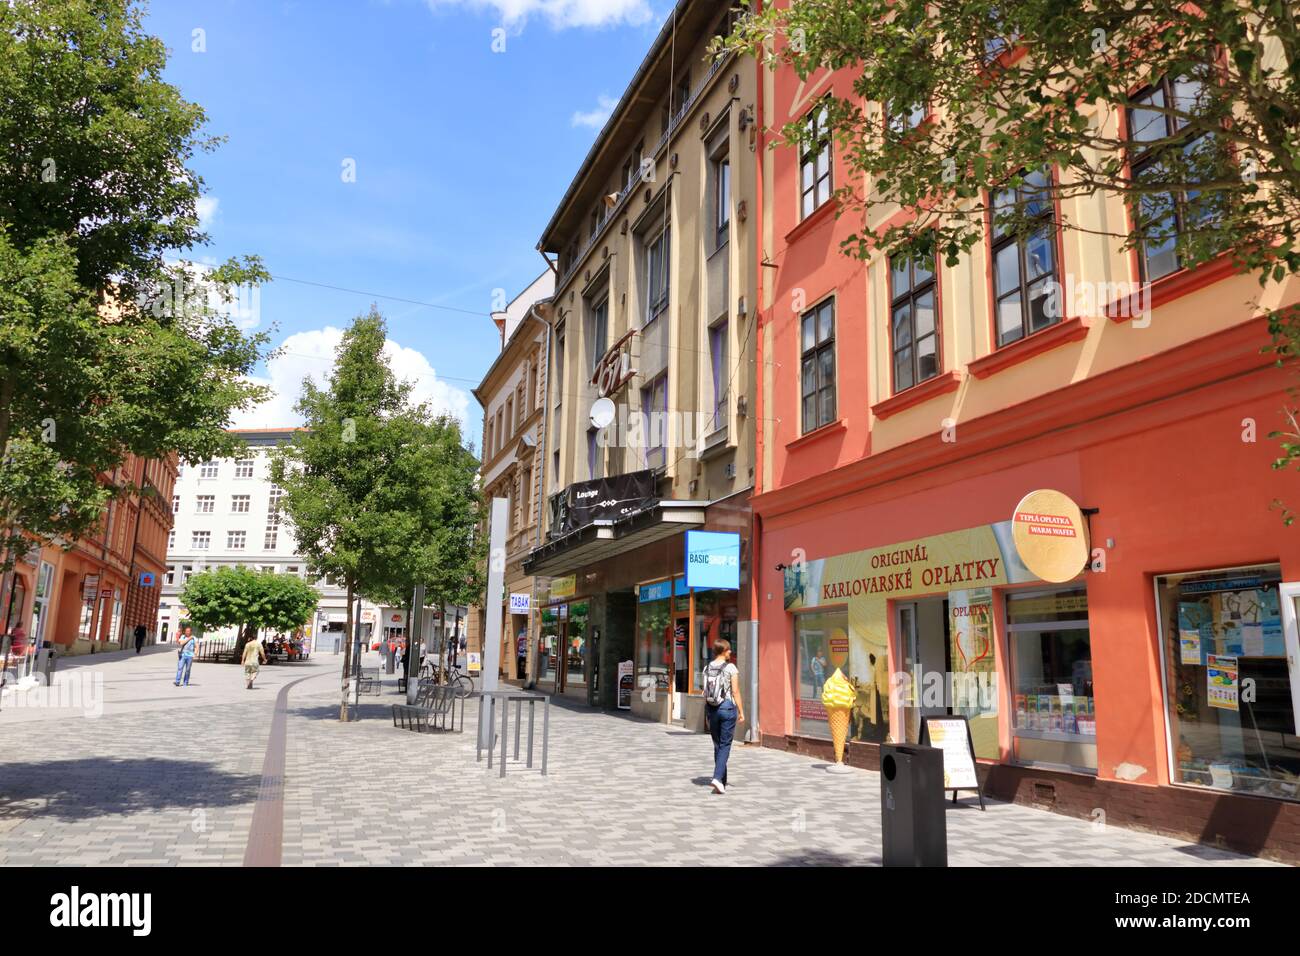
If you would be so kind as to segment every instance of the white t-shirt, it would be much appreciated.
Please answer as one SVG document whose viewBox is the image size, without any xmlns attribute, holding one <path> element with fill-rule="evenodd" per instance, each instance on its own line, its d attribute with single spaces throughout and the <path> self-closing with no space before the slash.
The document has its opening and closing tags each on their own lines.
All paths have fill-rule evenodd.
<svg viewBox="0 0 1300 956">
<path fill-rule="evenodd" d="M 733 677 L 738 676 L 738 669 L 734 663 L 728 662 L 721 668 L 720 683 L 720 697 L 722 701 L 733 699 L 732 684 Z M 712 661 L 704 668 L 704 677 L 707 695 L 708 681 L 710 677 L 719 673 L 717 661 Z"/>
</svg>

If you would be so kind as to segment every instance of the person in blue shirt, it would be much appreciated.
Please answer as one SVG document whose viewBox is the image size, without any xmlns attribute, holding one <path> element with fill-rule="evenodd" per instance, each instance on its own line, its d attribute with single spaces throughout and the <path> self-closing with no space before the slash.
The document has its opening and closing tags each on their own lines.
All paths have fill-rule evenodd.
<svg viewBox="0 0 1300 956">
<path fill-rule="evenodd" d="M 822 692 L 825 680 L 826 661 L 820 650 L 811 660 L 810 664 L 813 680 L 813 696 L 819 698 Z"/>
<path fill-rule="evenodd" d="M 178 653 L 178 664 L 174 686 L 181 686 L 183 680 L 185 687 L 189 684 L 192 665 L 198 641 L 192 632 L 192 627 L 187 625 L 178 639 L 180 646 Z"/>
</svg>

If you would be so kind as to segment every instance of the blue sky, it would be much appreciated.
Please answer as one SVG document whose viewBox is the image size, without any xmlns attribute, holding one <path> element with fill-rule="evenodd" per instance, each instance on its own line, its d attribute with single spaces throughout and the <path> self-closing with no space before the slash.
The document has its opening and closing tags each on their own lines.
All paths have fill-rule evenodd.
<svg viewBox="0 0 1300 956">
<path fill-rule="evenodd" d="M 671 5 L 665 0 L 325 0 L 306 2 L 243 0 L 153 0 L 145 24 L 171 51 L 166 78 L 209 112 L 209 131 L 228 138 L 215 152 L 195 156 L 192 165 L 205 179 L 204 217 L 213 243 L 194 255 L 219 260 L 239 254 L 258 254 L 278 280 L 260 291 L 260 329 L 275 325 L 274 342 L 288 353 L 258 373 L 278 391 L 278 399 L 235 422 L 245 428 L 291 424 L 291 408 L 303 375 L 324 376 L 340 329 L 374 300 L 387 317 L 395 367 L 437 405 L 462 414 L 477 448 L 482 414 L 469 392 L 495 356 L 499 340 L 488 316 L 496 289 L 513 298 L 544 268 L 535 243 L 609 111 L 644 55 Z M 465 310 L 475 315 L 320 288 L 289 278 Z M 494 29 L 505 28 L 505 52 L 493 52 Z M 347 161 L 355 162 L 355 182 L 343 181 Z"/>
</svg>

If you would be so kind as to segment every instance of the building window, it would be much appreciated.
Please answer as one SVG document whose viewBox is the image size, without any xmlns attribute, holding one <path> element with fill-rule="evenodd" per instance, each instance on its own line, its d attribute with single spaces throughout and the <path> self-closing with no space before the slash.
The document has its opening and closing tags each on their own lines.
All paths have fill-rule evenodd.
<svg viewBox="0 0 1300 956">
<path fill-rule="evenodd" d="M 804 219 L 828 201 L 833 188 L 831 135 L 828 124 L 828 109 L 823 103 L 813 108 L 805 122 L 808 141 L 801 146 L 800 166 L 801 214 Z"/>
<path fill-rule="evenodd" d="M 1300 608 L 1300 585 L 1282 582 L 1278 564 L 1215 571 L 1161 576 L 1156 583 L 1171 753 L 1171 779 L 1175 782 L 1263 796 L 1300 799 L 1300 713 L 1300 675 L 1288 666 L 1287 653 L 1296 654 L 1295 621 Z"/>
<path fill-rule="evenodd" d="M 504 440 L 508 434 L 512 433 L 515 423 L 515 410 L 514 397 L 512 394 L 507 400 L 505 412 L 505 419 L 506 427 L 512 431 L 502 436 Z"/>
<path fill-rule="evenodd" d="M 561 329 L 556 332 L 555 366 L 555 379 L 556 383 L 555 396 L 555 408 L 561 408 L 563 401 L 563 395 L 565 386 L 564 375 L 565 349 L 565 331 Z"/>
<path fill-rule="evenodd" d="M 801 325 L 801 369 L 802 429 L 805 433 L 833 422 L 836 416 L 834 328 L 834 299 L 829 299 L 802 316 Z"/>
<path fill-rule="evenodd" d="M 631 189 L 641 178 L 642 153 L 644 144 L 639 142 L 630 155 L 623 168 L 623 191 L 625 192 Z"/>
<path fill-rule="evenodd" d="M 176 566 L 168 566 L 168 567 L 165 573 L 165 584 L 170 586 L 175 584 L 176 574 Z"/>
<path fill-rule="evenodd" d="M 168 551 L 174 549 L 176 540 L 176 532 L 174 528 L 168 531 Z"/>
<path fill-rule="evenodd" d="M 666 228 L 650 242 L 646 251 L 646 285 L 647 291 L 646 324 L 652 322 L 668 308 L 670 293 L 670 230 Z"/>
<path fill-rule="evenodd" d="M 888 129 L 896 135 L 902 135 L 920 126 L 926 117 L 927 111 L 924 103 L 910 105 L 892 106 L 886 109 Z"/>
<path fill-rule="evenodd" d="M 213 479 L 218 477 L 218 472 L 219 464 L 215 461 L 209 461 L 201 463 L 199 477 L 202 479 Z"/>
<path fill-rule="evenodd" d="M 193 531 L 191 536 L 192 540 L 192 550 L 208 550 L 210 546 L 211 534 L 209 531 Z"/>
<path fill-rule="evenodd" d="M 588 320 L 589 324 L 588 331 L 589 340 L 591 344 L 591 367 L 593 374 L 608 348 L 609 301 L 607 293 L 603 293 L 589 307 Z"/>
<path fill-rule="evenodd" d="M 175 493 L 172 497 L 172 510 L 173 514 L 177 514 L 180 512 L 181 502 L 181 496 Z"/>
<path fill-rule="evenodd" d="M 184 584 L 188 582 L 194 573 L 194 565 L 182 565 L 181 574 L 181 583 Z"/>
<path fill-rule="evenodd" d="M 520 490 L 520 522 L 525 528 L 531 524 L 529 517 L 532 485 L 532 468 L 528 467 L 524 472 Z"/>
<path fill-rule="evenodd" d="M 196 497 L 196 513 L 201 514 L 209 514 L 214 513 L 215 507 L 215 495 L 200 495 Z"/>
<path fill-rule="evenodd" d="M 1041 169 L 1026 173 L 1021 186 L 999 191 L 993 199 L 993 242 L 992 247 L 997 338 L 1000 347 L 1061 321 L 1061 297 L 1058 291 L 1055 237 L 1049 188 L 1050 172 Z M 1017 220 L 1031 229 L 1025 238 L 1019 238 L 1013 225 Z"/>
<path fill-rule="evenodd" d="M 934 376 L 939 372 L 936 278 L 931 263 L 914 257 L 896 256 L 890 259 L 891 341 L 894 392 L 900 392 Z"/>
<path fill-rule="evenodd" d="M 560 452 L 558 449 L 553 452 L 553 479 L 557 486 L 560 484 L 561 478 L 561 465 Z"/>
<path fill-rule="evenodd" d="M 278 543 L 278 525 L 268 525 L 264 537 L 264 550 L 276 550 Z"/>
<path fill-rule="evenodd" d="M 1189 130 L 1187 121 L 1157 110 L 1173 109 L 1189 114 L 1201 111 L 1204 94 L 1203 83 L 1190 77 L 1173 79 L 1166 77 L 1133 97 L 1135 103 L 1149 105 L 1146 109 L 1138 105 L 1128 111 L 1128 130 L 1132 179 L 1137 182 L 1161 182 L 1176 179 L 1196 181 L 1198 175 L 1212 174 L 1210 170 L 1197 168 L 1213 157 L 1215 144 L 1211 132 Z M 1138 256 L 1142 280 L 1149 282 L 1185 267 L 1177 248 L 1178 237 L 1213 216 L 1210 195 L 1179 192 L 1145 192 L 1138 203 L 1136 230 L 1142 237 Z"/>
<path fill-rule="evenodd" d="M 232 513 L 247 513 L 250 511 L 251 495 L 243 494 L 245 495 L 232 495 L 231 502 L 231 509 Z"/>
<path fill-rule="evenodd" d="M 645 417 L 643 431 L 646 447 L 646 460 L 645 464 L 647 468 L 665 468 L 668 424 L 668 373 L 664 372 L 641 389 L 641 401 L 642 413 Z"/>
<path fill-rule="evenodd" d="M 713 162 L 713 211 L 715 227 L 715 248 L 720 248 L 728 242 L 730 224 L 731 192 L 730 164 L 726 154 L 729 145 L 724 143 L 720 149 L 721 157 Z"/>
<path fill-rule="evenodd" d="M 253 459 L 237 459 L 235 462 L 235 478 L 240 479 L 245 479 L 252 478 L 254 474 L 254 463 Z"/>
<path fill-rule="evenodd" d="M 599 431 L 594 428 L 590 428 L 587 433 L 587 448 L 588 476 L 591 481 L 601 477 L 601 458 L 598 437 Z"/>
<path fill-rule="evenodd" d="M 280 504 L 284 493 L 282 489 L 278 487 L 271 487 L 268 498 L 268 514 L 278 514 L 280 509 Z"/>
<path fill-rule="evenodd" d="M 1019 763 L 1058 766 L 1093 773 L 1097 772 L 1096 723 L 1086 588 L 1073 588 L 1012 594 L 1007 596 L 1007 625 L 1013 694 L 1013 737 L 1015 758 Z"/>
<path fill-rule="evenodd" d="M 231 550 L 244 550 L 246 546 L 247 533 L 241 529 L 237 531 L 227 531 L 227 548 Z"/>
<path fill-rule="evenodd" d="M 724 321 L 709 328 L 710 357 L 713 386 L 713 429 L 717 430 L 728 424 L 728 394 L 730 375 L 728 360 L 728 323 Z"/>
</svg>

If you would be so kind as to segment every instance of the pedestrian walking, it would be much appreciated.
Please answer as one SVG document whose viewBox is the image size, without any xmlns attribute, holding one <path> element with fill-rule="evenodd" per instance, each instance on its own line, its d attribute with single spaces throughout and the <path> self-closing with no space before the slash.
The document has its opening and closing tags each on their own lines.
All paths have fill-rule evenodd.
<svg viewBox="0 0 1300 956">
<path fill-rule="evenodd" d="M 146 637 L 147 632 L 143 623 L 138 623 L 134 630 L 135 647 L 137 655 L 141 653 Z"/>
<path fill-rule="evenodd" d="M 245 645 L 241 659 L 244 669 L 244 674 L 246 681 L 246 689 L 252 689 L 255 680 L 260 670 L 260 664 L 266 661 L 267 656 L 260 640 L 255 637 Z"/>
<path fill-rule="evenodd" d="M 187 624 L 178 640 L 178 664 L 174 686 L 181 686 L 182 680 L 185 686 L 189 685 L 192 665 L 197 646 L 197 640 L 192 631 L 192 627 Z"/>
<path fill-rule="evenodd" d="M 732 652 L 730 642 L 720 638 L 711 646 L 714 657 L 704 671 L 706 718 L 714 746 L 714 769 L 711 786 L 715 793 L 724 795 L 727 783 L 727 764 L 737 722 L 744 720 L 743 702 L 740 695 L 738 669 L 730 660 Z"/>
</svg>

